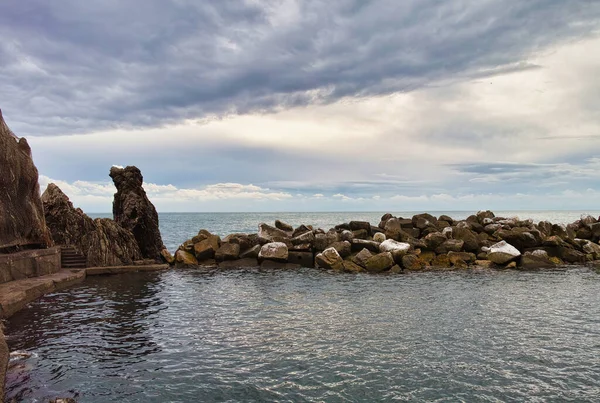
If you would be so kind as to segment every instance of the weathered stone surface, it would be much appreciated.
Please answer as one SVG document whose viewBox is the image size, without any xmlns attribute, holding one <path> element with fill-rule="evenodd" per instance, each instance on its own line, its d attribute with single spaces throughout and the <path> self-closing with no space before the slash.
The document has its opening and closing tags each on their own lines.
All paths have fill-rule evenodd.
<svg viewBox="0 0 600 403">
<path fill-rule="evenodd" d="M 531 252 L 525 252 L 521 259 L 521 266 L 523 269 L 530 270 L 547 268 L 551 268 L 556 266 L 555 262 L 551 261 L 547 252 L 543 250 L 536 250 Z"/>
<path fill-rule="evenodd" d="M 262 246 L 260 245 L 256 245 L 244 251 L 240 254 L 240 258 L 243 259 L 252 258 L 257 259 Z"/>
<path fill-rule="evenodd" d="M 377 273 L 385 271 L 390 269 L 395 263 L 391 252 L 384 252 L 373 256 L 366 261 L 365 265 L 366 271 L 373 273 Z"/>
<path fill-rule="evenodd" d="M 432 262 L 432 266 L 438 268 L 449 268 L 451 267 L 451 263 L 448 255 L 446 254 L 439 254 L 441 255 L 436 255 Z"/>
<path fill-rule="evenodd" d="M 330 247 L 332 247 L 336 249 L 342 258 L 345 258 L 351 255 L 352 252 L 351 247 L 351 243 L 347 241 L 342 241 L 340 242 L 335 242 L 330 245 Z"/>
<path fill-rule="evenodd" d="M 475 263 L 476 266 L 482 268 L 492 268 L 496 267 L 496 264 L 491 261 L 482 259 L 478 260 L 476 260 Z"/>
<path fill-rule="evenodd" d="M 240 250 L 240 245 L 232 243 L 224 243 L 218 249 L 215 253 L 215 260 L 218 262 L 229 260 L 235 260 L 239 258 Z"/>
<path fill-rule="evenodd" d="M 358 265 L 364 268 L 366 267 L 366 263 L 368 259 L 370 259 L 373 255 L 368 249 L 364 248 L 352 258 L 352 261 Z"/>
<path fill-rule="evenodd" d="M 232 243 L 240 245 L 240 250 L 244 251 L 252 247 L 260 244 L 258 237 L 256 234 L 249 235 L 244 233 L 234 233 L 227 236 L 220 241 L 223 243 Z"/>
<path fill-rule="evenodd" d="M 297 264 L 303 267 L 308 268 L 314 268 L 314 256 L 312 252 L 302 251 L 288 251 L 288 262 L 293 264 Z"/>
<path fill-rule="evenodd" d="M 312 228 L 303 224 L 296 228 L 292 234 L 293 239 L 294 238 L 307 232 L 312 232 Z"/>
<path fill-rule="evenodd" d="M 275 227 L 291 235 L 292 232 L 293 234 L 294 229 L 291 225 L 286 223 L 279 220 L 276 220 L 275 223 Z"/>
<path fill-rule="evenodd" d="M 434 250 L 447 241 L 447 237 L 441 233 L 439 232 L 433 232 L 424 237 L 424 241 L 428 250 Z"/>
<path fill-rule="evenodd" d="M 600 245 L 591 241 L 587 240 L 583 242 L 582 247 L 583 252 L 587 254 L 591 254 L 594 260 L 600 259 Z"/>
<path fill-rule="evenodd" d="M 405 224 L 406 221 L 410 222 L 410 224 L 412 229 L 412 221 L 408 220 L 401 220 L 397 218 L 390 218 L 386 223 L 384 228 L 386 237 L 388 239 L 392 239 L 398 241 L 403 241 L 407 240 L 410 236 L 405 230 L 408 229 Z"/>
<path fill-rule="evenodd" d="M 179 266 L 194 266 L 198 265 L 198 261 L 194 255 L 191 253 L 180 249 L 176 251 L 175 256 L 175 263 Z"/>
<path fill-rule="evenodd" d="M 353 239 L 351 243 L 353 252 L 354 251 L 359 251 L 365 248 L 371 251 L 372 252 L 378 253 L 379 251 L 379 247 L 380 243 L 374 241 L 358 239 Z"/>
<path fill-rule="evenodd" d="M 354 273 L 364 272 L 365 270 L 363 267 L 349 260 L 345 260 L 343 263 L 343 269 L 345 272 Z"/>
<path fill-rule="evenodd" d="M 278 228 L 269 225 L 265 223 L 260 223 L 258 233 L 259 238 L 263 239 L 269 242 L 275 241 L 277 239 L 281 239 L 290 238 L 290 235 L 286 232 Z"/>
<path fill-rule="evenodd" d="M 272 242 L 262 246 L 258 256 L 259 261 L 267 260 L 271 260 L 281 262 L 287 262 L 289 254 L 288 248 L 286 244 L 281 242 Z"/>
<path fill-rule="evenodd" d="M 501 241 L 491 246 L 487 252 L 487 259 L 492 262 L 496 264 L 502 265 L 507 263 L 518 258 L 521 254 L 518 249 L 504 241 Z"/>
<path fill-rule="evenodd" d="M 213 259 L 217 251 L 220 247 L 221 241 L 219 236 L 212 234 L 205 230 L 201 230 L 198 235 L 193 239 L 197 241 L 194 244 L 194 253 L 198 261 L 209 259 Z"/>
<path fill-rule="evenodd" d="M 445 254 L 452 251 L 453 252 L 459 252 L 463 249 L 464 245 L 464 241 L 459 239 L 448 239 L 439 246 L 435 251 L 438 254 Z"/>
<path fill-rule="evenodd" d="M 339 271 L 343 270 L 344 267 L 343 264 L 344 261 L 335 248 L 331 247 L 326 249 L 321 253 L 317 254 L 315 258 L 315 262 L 317 266 L 325 269 L 329 269 Z"/>
<path fill-rule="evenodd" d="M 378 232 L 373 235 L 373 241 L 378 242 L 380 243 L 385 241 L 386 239 L 386 237 L 384 233 Z"/>
<path fill-rule="evenodd" d="M 22 247 L 48 247 L 52 245 L 51 239 L 46 227 L 38 180 L 38 172 L 33 162 L 31 150 L 25 138 L 18 139 L 10 130 L 6 124 L 0 110 L 0 251 L 10 252 L 18 250 Z"/>
<path fill-rule="evenodd" d="M 475 254 L 467 252 L 456 252 L 450 251 L 449 253 L 448 251 L 448 256 L 451 263 L 455 266 L 461 261 L 462 261 L 468 264 L 471 263 L 475 262 L 476 258 Z"/>
<path fill-rule="evenodd" d="M 315 236 L 314 246 L 317 251 L 324 251 L 329 245 L 329 241 L 327 235 L 322 233 L 316 233 Z"/>
<path fill-rule="evenodd" d="M 363 229 L 359 229 L 359 230 L 352 231 L 353 237 L 353 239 L 361 239 L 366 240 L 370 238 L 370 234 L 367 230 Z"/>
<path fill-rule="evenodd" d="M 478 252 L 479 248 L 479 243 L 475 233 L 468 228 L 464 228 L 454 227 L 452 233 L 454 239 L 465 241 L 463 247 L 465 251 L 470 252 L 474 252 L 474 253 Z"/>
<path fill-rule="evenodd" d="M 166 248 L 161 251 L 161 255 L 164 261 L 168 263 L 168 264 L 172 264 L 176 261 L 175 260 L 172 254 Z"/>
<path fill-rule="evenodd" d="M 512 245 L 521 251 L 525 249 L 540 246 L 542 245 L 542 241 L 540 233 L 533 233 L 537 230 L 531 230 L 528 228 L 516 227 L 509 230 L 501 230 L 497 231 L 494 235 L 499 239 L 503 240 Z"/>
<path fill-rule="evenodd" d="M 113 209 L 113 217 L 116 222 L 124 228 L 130 230 L 133 234 L 141 251 L 142 257 L 161 261 L 161 250 L 165 249 L 160 233 L 158 215 L 154 206 L 149 200 L 143 187 L 143 177 L 140 170 L 134 166 L 129 166 L 125 168 L 120 168 L 113 166 L 110 170 L 110 176 L 117 189 L 117 193 L 114 194 Z"/>
<path fill-rule="evenodd" d="M 379 245 L 380 252 L 389 252 L 392 254 L 393 258 L 396 263 L 401 263 L 403 256 L 411 249 L 411 245 L 407 243 L 395 241 L 390 239 L 383 242 Z"/>
<path fill-rule="evenodd" d="M 455 220 L 451 217 L 447 215 L 441 215 L 438 217 L 438 221 L 443 221 L 447 222 L 451 225 L 454 224 Z"/>
<path fill-rule="evenodd" d="M 363 221 L 350 221 L 349 226 L 351 231 L 364 230 L 368 233 L 367 234 L 371 235 L 371 225 L 369 222 Z"/>
<path fill-rule="evenodd" d="M 415 271 L 422 270 L 426 267 L 426 263 L 417 256 L 415 255 L 410 254 L 402 257 L 402 267 L 407 270 L 411 271 Z"/>
<path fill-rule="evenodd" d="M 354 238 L 354 234 L 352 231 L 348 230 L 343 230 L 340 234 L 340 238 L 342 241 L 346 241 L 351 242 Z"/>
<path fill-rule="evenodd" d="M 142 255 L 135 237 L 132 232 L 122 227 L 116 222 L 106 218 L 93 220 L 80 209 L 75 209 L 69 199 L 55 184 L 50 183 L 42 196 L 43 205 L 45 213 L 45 220 L 56 245 L 72 246 L 86 257 L 88 267 L 132 265 L 134 261 L 142 259 Z"/>
<path fill-rule="evenodd" d="M 315 236 L 313 232 L 309 231 L 299 235 L 298 236 L 291 239 L 291 241 L 293 245 L 307 244 L 314 244 L 315 240 Z"/>
</svg>

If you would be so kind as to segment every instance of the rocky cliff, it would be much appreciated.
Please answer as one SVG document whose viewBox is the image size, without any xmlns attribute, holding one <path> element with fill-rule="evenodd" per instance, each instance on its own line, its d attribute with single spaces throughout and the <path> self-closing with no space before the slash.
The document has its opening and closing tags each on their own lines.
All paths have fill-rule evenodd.
<svg viewBox="0 0 600 403">
<path fill-rule="evenodd" d="M 114 220 L 124 228 L 130 230 L 133 234 L 139 246 L 143 257 L 150 259 L 161 260 L 161 252 L 165 249 L 159 229 L 158 215 L 155 208 L 148 198 L 145 191 L 142 186 L 143 182 L 143 178 L 140 170 L 134 166 L 128 166 L 124 168 L 112 167 L 110 171 L 110 175 L 117 189 L 117 193 L 114 195 L 113 208 L 113 214 Z"/>
<path fill-rule="evenodd" d="M 59 245 L 69 245 L 74 247 L 87 258 L 87 267 L 129 265 L 136 260 L 140 260 L 142 256 L 136 241 L 131 231 L 123 228 L 114 221 L 109 219 L 99 219 L 93 220 L 78 208 L 74 208 L 68 197 L 54 184 L 50 183 L 42 196 L 43 205 L 45 213 L 46 222 L 55 243 Z"/>
<path fill-rule="evenodd" d="M 10 252 L 24 248 L 37 247 L 46 247 L 52 244 L 46 228 L 40 195 L 38 180 L 38 172 L 33 162 L 30 148 L 25 138 L 19 139 L 13 134 L 4 121 L 0 110 L 0 190 L 0 213 L 0 252 Z"/>
</svg>

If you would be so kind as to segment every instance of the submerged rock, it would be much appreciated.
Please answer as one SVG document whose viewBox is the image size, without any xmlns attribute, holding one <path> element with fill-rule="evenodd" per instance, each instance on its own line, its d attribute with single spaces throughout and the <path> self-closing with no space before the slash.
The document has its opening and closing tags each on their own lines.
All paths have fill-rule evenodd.
<svg viewBox="0 0 600 403">
<path fill-rule="evenodd" d="M 133 233 L 143 257 L 156 260 L 162 260 L 161 250 L 165 249 L 159 229 L 159 224 L 158 215 L 154 206 L 149 200 L 143 187 L 143 177 L 140 170 L 134 166 L 129 166 L 125 168 L 119 168 L 113 166 L 110 171 L 110 175 L 117 189 L 117 193 L 114 194 L 113 209 L 113 216 L 115 221 L 124 228 L 129 230 Z"/>
</svg>

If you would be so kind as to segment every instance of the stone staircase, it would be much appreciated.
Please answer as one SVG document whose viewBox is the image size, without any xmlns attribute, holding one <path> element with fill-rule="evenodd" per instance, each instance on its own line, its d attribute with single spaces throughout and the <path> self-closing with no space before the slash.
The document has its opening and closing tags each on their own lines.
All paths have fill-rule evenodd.
<svg viewBox="0 0 600 403">
<path fill-rule="evenodd" d="M 62 268 L 74 269 L 79 268 L 87 268 L 87 260 L 85 256 L 79 253 L 72 247 L 65 246 L 61 248 L 61 264 Z"/>
</svg>

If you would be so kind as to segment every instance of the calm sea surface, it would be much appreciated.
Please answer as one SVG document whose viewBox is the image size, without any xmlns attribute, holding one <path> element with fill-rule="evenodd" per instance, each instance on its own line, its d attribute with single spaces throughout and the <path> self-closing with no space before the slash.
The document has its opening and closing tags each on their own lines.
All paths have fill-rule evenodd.
<svg viewBox="0 0 600 403">
<path fill-rule="evenodd" d="M 8 381 L 8 397 L 27 402 L 47 402 L 50 398 L 76 396 L 79 402 L 315 401 L 438 401 L 493 402 L 600 401 L 600 275 L 581 267 L 541 272 L 495 271 L 466 271 L 391 275 L 335 274 L 315 269 L 213 272 L 187 270 L 90 278 L 69 290 L 44 297 L 8 320 L 6 331 L 10 349 L 31 352 L 31 358 L 13 361 Z M 365 219 L 377 224 L 382 213 L 256 214 L 165 214 L 161 215 L 162 236 L 171 250 L 203 227 L 222 235 L 234 231 L 254 232 L 258 222 L 278 218 L 296 225 L 303 222 L 326 228 L 351 219 Z M 581 212 L 518 213 L 521 218 L 549 219 L 555 222 L 569 222 L 579 218 Z M 469 213 L 453 213 L 452 217 L 461 218 Z"/>
</svg>

